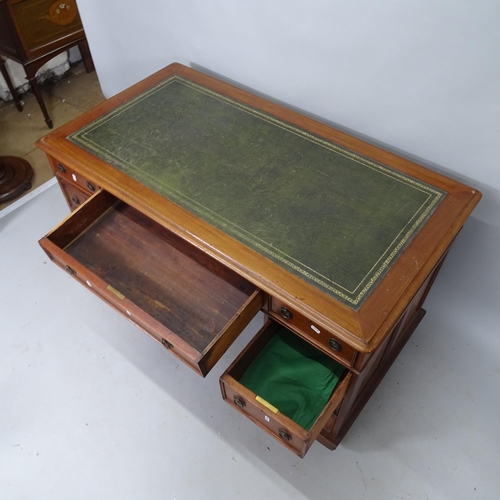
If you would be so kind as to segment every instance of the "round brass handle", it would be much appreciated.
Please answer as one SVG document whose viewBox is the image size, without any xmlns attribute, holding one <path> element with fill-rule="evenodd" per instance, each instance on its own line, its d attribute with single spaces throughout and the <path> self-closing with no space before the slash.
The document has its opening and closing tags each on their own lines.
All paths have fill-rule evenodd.
<svg viewBox="0 0 500 500">
<path fill-rule="evenodd" d="M 236 406 L 237 406 L 240 408 L 244 408 L 246 405 L 245 401 L 240 397 L 236 395 L 235 395 L 233 399 Z"/>
<path fill-rule="evenodd" d="M 174 348 L 173 347 L 173 345 L 165 339 L 163 337 L 161 340 L 162 345 L 168 349 Z"/>
<path fill-rule="evenodd" d="M 58 166 L 59 171 L 64 174 L 65 172 L 66 174 L 66 170 L 64 166 L 65 165 L 63 165 L 59 163 Z"/>
<path fill-rule="evenodd" d="M 80 202 L 77 196 L 75 195 L 74 194 L 71 198 L 74 204 L 79 205 L 80 203 Z"/>
<path fill-rule="evenodd" d="M 279 431 L 278 433 L 280 438 L 286 441 L 290 441 L 292 439 L 290 435 L 283 429 L 279 429 Z"/>
<path fill-rule="evenodd" d="M 93 185 L 90 181 L 87 181 L 86 184 L 88 190 L 92 192 L 96 191 L 95 190 L 95 187 Z"/>
<path fill-rule="evenodd" d="M 66 265 L 65 268 L 69 274 L 70 273 L 71 275 L 75 275 L 77 273 L 68 265 Z"/>
<path fill-rule="evenodd" d="M 293 316 L 292 312 L 289 309 L 285 307 L 281 307 L 280 312 L 283 318 L 287 319 L 291 319 Z"/>
<path fill-rule="evenodd" d="M 328 342 L 330 346 L 333 350 L 339 351 L 342 350 L 342 345 L 336 340 L 332 338 L 328 340 Z"/>
</svg>

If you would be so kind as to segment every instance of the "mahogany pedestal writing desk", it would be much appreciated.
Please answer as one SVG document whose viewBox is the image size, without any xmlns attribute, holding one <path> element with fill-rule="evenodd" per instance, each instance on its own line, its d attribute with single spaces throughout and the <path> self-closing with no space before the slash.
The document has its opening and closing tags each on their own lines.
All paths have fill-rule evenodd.
<svg viewBox="0 0 500 500">
<path fill-rule="evenodd" d="M 265 312 L 265 325 L 220 378 L 222 396 L 228 403 L 301 457 L 316 439 L 333 450 L 337 446 L 424 315 L 422 305 L 451 243 L 480 198 L 480 192 L 275 104 L 178 64 L 172 64 L 41 139 L 38 146 L 46 152 L 73 214 L 39 242 L 51 259 L 204 377 L 259 310 Z"/>
</svg>

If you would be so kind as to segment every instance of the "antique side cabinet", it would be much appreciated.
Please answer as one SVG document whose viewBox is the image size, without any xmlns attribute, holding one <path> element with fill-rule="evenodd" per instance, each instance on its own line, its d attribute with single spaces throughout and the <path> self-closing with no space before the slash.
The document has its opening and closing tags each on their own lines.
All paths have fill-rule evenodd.
<svg viewBox="0 0 500 500">
<path fill-rule="evenodd" d="M 94 66 L 75 0 L 0 0 L 0 69 L 19 111 L 23 109 L 22 103 L 15 90 L 5 66 L 5 62 L 1 55 L 5 56 L 18 62 L 23 65 L 29 81 L 48 126 L 52 128 L 53 124 L 44 102 L 42 93 L 37 82 L 36 73 L 43 65 L 56 56 L 74 46 L 78 44 L 87 72 L 93 72 Z"/>
<path fill-rule="evenodd" d="M 223 399 L 301 458 L 316 439 L 332 450 L 338 445 L 424 315 L 423 302 L 454 239 L 481 196 L 476 190 L 268 101 L 179 64 L 172 64 L 41 139 L 37 145 L 47 154 L 72 214 L 39 242 L 52 260 L 204 377 L 259 310 L 264 312 L 265 324 L 219 379 Z"/>
</svg>

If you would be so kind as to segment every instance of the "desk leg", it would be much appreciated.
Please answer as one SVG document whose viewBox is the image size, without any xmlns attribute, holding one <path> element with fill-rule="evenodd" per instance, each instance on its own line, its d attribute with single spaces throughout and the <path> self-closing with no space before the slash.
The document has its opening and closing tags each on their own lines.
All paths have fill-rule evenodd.
<svg viewBox="0 0 500 500">
<path fill-rule="evenodd" d="M 15 104 L 19 112 L 23 111 L 23 103 L 16 91 L 10 78 L 10 76 L 6 68 L 5 61 L 1 56 L 0 59 L 0 71 L 6 82 L 8 88 L 11 94 Z"/>
</svg>

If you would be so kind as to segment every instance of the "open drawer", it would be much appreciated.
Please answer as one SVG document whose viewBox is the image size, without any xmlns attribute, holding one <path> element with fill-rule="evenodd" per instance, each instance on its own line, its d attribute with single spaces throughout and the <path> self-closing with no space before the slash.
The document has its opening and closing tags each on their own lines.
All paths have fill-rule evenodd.
<svg viewBox="0 0 500 500">
<path fill-rule="evenodd" d="M 344 397 L 351 375 L 345 367 L 275 321 L 269 320 L 221 377 L 220 381 L 223 398 L 293 452 L 303 457 Z"/>
<path fill-rule="evenodd" d="M 205 253 L 106 191 L 99 191 L 83 204 L 56 228 L 39 242 L 50 258 L 60 266 L 200 374 L 205 376 L 260 309 L 263 302 L 263 293 L 253 285 Z"/>
</svg>

